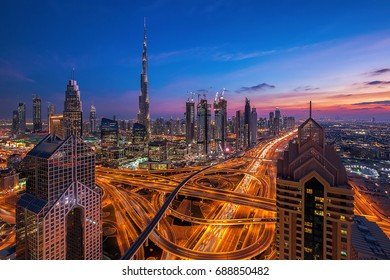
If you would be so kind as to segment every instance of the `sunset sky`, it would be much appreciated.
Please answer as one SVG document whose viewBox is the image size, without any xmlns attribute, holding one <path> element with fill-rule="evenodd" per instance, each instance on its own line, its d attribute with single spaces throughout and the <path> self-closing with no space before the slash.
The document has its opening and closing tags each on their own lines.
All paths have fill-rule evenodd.
<svg viewBox="0 0 390 280">
<path fill-rule="evenodd" d="M 272 0 L 250 1 L 243 0 L 185 1 L 162 0 L 150 1 L 30 1 L 2 1 L 0 12 L 0 99 L 0 118 L 10 118 L 19 101 L 27 103 L 27 118 L 32 118 L 32 94 L 38 94 L 42 99 L 44 120 L 48 102 L 55 103 L 58 112 L 62 112 L 66 86 L 73 67 L 80 89 L 85 117 L 89 115 L 90 106 L 94 103 L 99 117 L 115 115 L 123 119 L 135 119 L 138 109 L 144 17 L 146 17 L 149 61 L 149 93 L 151 117 L 182 117 L 189 92 L 206 94 L 211 103 L 216 92 L 226 88 L 225 97 L 228 101 L 229 116 L 243 108 L 246 96 L 257 109 L 259 117 L 267 116 L 269 111 L 279 107 L 283 115 L 295 115 L 298 119 L 307 116 L 309 99 L 313 101 L 314 117 L 353 119 L 365 119 L 390 120 L 390 1 L 382 0 L 352 1 L 326 0 Z"/>
</svg>

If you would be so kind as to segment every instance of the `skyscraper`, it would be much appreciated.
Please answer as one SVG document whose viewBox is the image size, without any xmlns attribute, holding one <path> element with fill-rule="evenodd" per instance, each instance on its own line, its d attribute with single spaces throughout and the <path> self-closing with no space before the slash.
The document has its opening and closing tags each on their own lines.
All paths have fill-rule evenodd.
<svg viewBox="0 0 390 280">
<path fill-rule="evenodd" d="M 16 251 L 17 259 L 36 259 L 40 260 L 53 259 L 102 259 L 102 254 L 101 189 L 95 185 L 95 155 L 90 147 L 79 138 L 73 135 L 63 140 L 54 135 L 48 135 L 34 148 L 25 157 L 23 166 L 27 175 L 26 191 L 17 202 L 16 213 Z"/>
<path fill-rule="evenodd" d="M 117 121 L 105 118 L 102 118 L 101 125 L 101 146 L 104 147 L 111 147 L 118 146 L 119 142 L 119 130 L 118 123 Z"/>
<path fill-rule="evenodd" d="M 18 135 L 24 135 L 26 131 L 26 104 L 21 102 L 20 102 L 17 109 L 18 113 Z"/>
<path fill-rule="evenodd" d="M 211 105 L 207 103 L 207 100 L 205 96 L 204 98 L 199 101 L 198 100 L 197 111 L 197 141 L 199 154 L 206 156 L 209 154 L 210 150 L 211 118 L 211 113 L 210 109 Z"/>
<path fill-rule="evenodd" d="M 245 102 L 244 121 L 244 146 L 245 148 L 250 146 L 251 142 L 250 125 L 251 116 L 250 100 L 247 98 L 245 98 Z"/>
<path fill-rule="evenodd" d="M 351 259 L 351 233 L 354 214 L 354 192 L 348 184 L 346 171 L 332 145 L 325 145 L 324 130 L 316 121 L 311 118 L 311 108 L 310 116 L 298 129 L 298 141 L 290 141 L 288 149 L 284 151 L 283 157 L 277 162 L 277 183 L 276 192 L 277 214 L 277 250 L 279 259 Z"/>
<path fill-rule="evenodd" d="M 50 103 L 49 102 L 47 109 L 48 118 L 47 118 L 49 122 L 50 116 L 51 115 L 56 113 L 56 109 L 54 104 Z"/>
<path fill-rule="evenodd" d="M 276 107 L 275 111 L 274 128 L 275 133 L 274 131 L 274 133 L 275 135 L 279 135 L 281 126 L 281 116 L 279 107 Z"/>
<path fill-rule="evenodd" d="M 251 145 L 255 145 L 257 141 L 257 112 L 255 107 L 253 107 L 251 112 L 250 121 L 250 132 L 251 138 L 250 136 L 251 141 Z"/>
<path fill-rule="evenodd" d="M 49 133 L 54 135 L 54 134 L 62 139 L 64 139 L 64 134 L 63 115 L 61 114 L 50 114 L 48 124 L 48 129 Z"/>
<path fill-rule="evenodd" d="M 240 111 L 236 111 L 235 124 L 236 142 L 236 149 L 237 151 L 243 148 L 244 144 L 244 122 L 245 122 L 244 118 L 244 114 L 242 110 L 238 110 Z"/>
<path fill-rule="evenodd" d="M 96 109 L 94 105 L 91 105 L 90 112 L 90 132 L 91 134 L 95 134 L 96 132 L 97 122 Z"/>
<path fill-rule="evenodd" d="M 227 101 L 223 96 L 223 92 L 219 93 L 217 92 L 214 102 L 215 124 L 215 130 L 216 152 L 219 153 L 223 153 L 225 150 L 225 144 L 227 136 Z"/>
<path fill-rule="evenodd" d="M 187 145 L 191 144 L 195 142 L 195 108 L 194 104 L 193 95 L 186 103 L 186 111 L 185 115 L 186 119 L 186 143 Z"/>
<path fill-rule="evenodd" d="M 39 96 L 38 95 L 34 95 L 33 98 L 33 131 L 34 133 L 41 132 L 42 130 L 42 126 L 41 107 L 41 100 Z"/>
<path fill-rule="evenodd" d="M 82 105 L 80 97 L 80 92 L 72 71 L 72 75 L 67 86 L 67 89 L 65 93 L 65 97 L 63 117 L 64 127 L 65 136 L 66 138 L 71 135 L 74 135 L 78 137 L 82 137 L 83 133 L 82 110 Z"/>
<path fill-rule="evenodd" d="M 17 137 L 18 133 L 19 121 L 19 117 L 18 110 L 14 110 L 13 112 L 12 121 L 12 135 L 13 137 Z"/>
<path fill-rule="evenodd" d="M 138 123 L 144 125 L 146 130 L 146 141 L 149 141 L 150 137 L 150 118 L 149 109 L 148 86 L 148 66 L 147 47 L 146 26 L 146 22 L 144 22 L 144 38 L 142 58 L 142 69 L 140 77 L 140 89 L 139 104 Z"/>
</svg>

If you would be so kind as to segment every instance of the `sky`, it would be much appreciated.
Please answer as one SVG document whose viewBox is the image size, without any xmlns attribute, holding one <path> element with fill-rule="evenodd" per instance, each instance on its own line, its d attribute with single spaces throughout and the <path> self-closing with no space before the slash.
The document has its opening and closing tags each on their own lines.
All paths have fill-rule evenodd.
<svg viewBox="0 0 390 280">
<path fill-rule="evenodd" d="M 73 67 L 80 90 L 85 118 L 89 115 L 90 106 L 95 105 L 99 117 L 111 117 L 115 115 L 121 119 L 135 119 L 138 111 L 144 21 L 146 17 L 149 69 L 149 93 L 151 118 L 164 117 L 183 117 L 186 102 L 192 91 L 196 100 L 199 94 L 205 94 L 211 103 L 217 91 L 225 90 L 224 96 L 228 102 L 228 116 L 244 109 L 245 97 L 256 107 L 259 117 L 264 117 L 276 107 L 280 107 L 281 114 L 301 118 L 307 117 L 309 100 L 313 102 L 313 118 L 367 119 L 390 120 L 390 0 L 326 0 L 261 0 L 257 1 L 239 0 L 205 0 L 107 1 L 3 0 L 0 12 L 0 118 L 10 118 L 19 101 L 27 103 L 27 117 L 32 119 L 32 95 L 39 94 L 43 103 L 42 115 L 46 116 L 48 103 L 55 103 L 58 113 L 62 113 L 66 87 Z"/>
</svg>

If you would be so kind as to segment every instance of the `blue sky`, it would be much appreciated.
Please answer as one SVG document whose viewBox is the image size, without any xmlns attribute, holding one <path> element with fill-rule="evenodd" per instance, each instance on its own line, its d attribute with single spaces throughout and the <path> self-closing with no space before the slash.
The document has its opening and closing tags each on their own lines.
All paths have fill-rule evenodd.
<svg viewBox="0 0 390 280">
<path fill-rule="evenodd" d="M 19 101 L 27 103 L 29 117 L 31 113 L 32 94 L 40 95 L 44 105 L 43 113 L 45 117 L 47 102 L 55 103 L 58 113 L 63 110 L 64 93 L 71 69 L 75 67 L 75 76 L 80 88 L 84 111 L 87 116 L 91 104 L 95 105 L 99 116 L 113 116 L 129 119 L 137 117 L 144 16 L 147 22 L 149 66 L 149 88 L 151 117 L 182 116 L 189 91 L 209 90 L 207 97 L 211 102 L 216 92 L 225 87 L 230 115 L 242 107 L 247 96 L 262 117 L 278 105 L 284 114 L 306 115 L 308 99 L 312 99 L 318 117 L 368 118 L 389 119 L 390 107 L 390 1 L 364 1 L 294 1 L 290 0 L 262 1 L 176 1 L 170 0 L 142 1 L 4 1 L 0 13 L 1 28 L 0 61 L 0 118 L 10 118 Z"/>
</svg>

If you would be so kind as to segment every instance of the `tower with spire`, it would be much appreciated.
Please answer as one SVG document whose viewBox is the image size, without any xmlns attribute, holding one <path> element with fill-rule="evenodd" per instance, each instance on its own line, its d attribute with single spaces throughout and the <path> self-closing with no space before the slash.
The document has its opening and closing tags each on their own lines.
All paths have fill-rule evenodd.
<svg viewBox="0 0 390 280">
<path fill-rule="evenodd" d="M 63 116 L 65 134 L 66 138 L 71 135 L 74 135 L 78 137 L 83 137 L 83 127 L 82 122 L 83 124 L 82 111 L 82 105 L 80 97 L 80 91 L 76 81 L 74 78 L 74 68 L 71 73 L 71 76 L 66 89 Z"/>
<path fill-rule="evenodd" d="M 142 57 L 142 69 L 140 77 L 140 90 L 139 103 L 138 122 L 144 126 L 146 131 L 146 141 L 150 140 L 150 119 L 149 108 L 148 85 L 148 69 L 147 46 L 146 25 L 146 21 L 144 18 L 144 39 Z"/>
</svg>

